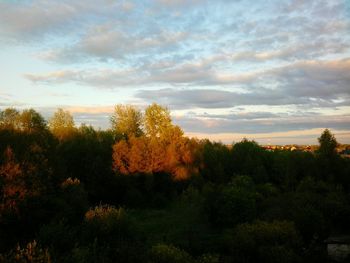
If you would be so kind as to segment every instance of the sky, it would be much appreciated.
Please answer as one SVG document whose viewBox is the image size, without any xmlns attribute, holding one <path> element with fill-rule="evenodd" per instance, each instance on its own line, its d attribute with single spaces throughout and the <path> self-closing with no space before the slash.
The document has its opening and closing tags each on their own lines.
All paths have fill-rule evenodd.
<svg viewBox="0 0 350 263">
<path fill-rule="evenodd" d="M 110 128 L 109 120 L 115 104 L 131 104 L 142 109 L 154 102 L 170 108 L 173 122 L 182 127 L 186 135 L 228 143 L 240 141 L 243 137 L 265 144 L 315 144 L 323 129 L 330 128 L 340 143 L 350 143 L 350 0 L 271 0 L 259 1 L 237 0 L 174 0 L 132 1 L 112 0 L 8 1 L 0 0 L 0 110 L 11 106 L 20 109 L 33 108 L 49 119 L 58 107 L 68 110 L 73 114 L 76 124 L 86 123 L 102 129 Z"/>
</svg>

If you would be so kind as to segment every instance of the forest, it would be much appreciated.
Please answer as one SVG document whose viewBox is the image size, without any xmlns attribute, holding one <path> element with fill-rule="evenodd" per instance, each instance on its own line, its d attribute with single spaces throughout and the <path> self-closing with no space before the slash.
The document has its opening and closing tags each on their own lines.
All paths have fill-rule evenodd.
<svg viewBox="0 0 350 263">
<path fill-rule="evenodd" d="M 255 142 L 244 139 L 229 146 L 222 143 L 186 137 L 180 127 L 173 124 L 169 109 L 157 104 L 151 104 L 143 112 L 133 105 L 116 105 L 110 120 L 110 129 L 102 130 L 83 124 L 77 127 L 70 112 L 59 108 L 48 121 L 34 109 L 19 110 L 11 108 L 0 110 L 0 262 L 41 263 L 55 262 L 64 263 L 102 262 L 106 263 L 127 262 L 171 263 L 282 262 L 330 262 L 324 241 L 331 236 L 350 234 L 350 159 L 341 157 L 336 150 L 337 140 L 330 130 L 326 129 L 318 138 L 319 146 L 315 152 L 278 150 L 268 151 Z"/>
</svg>

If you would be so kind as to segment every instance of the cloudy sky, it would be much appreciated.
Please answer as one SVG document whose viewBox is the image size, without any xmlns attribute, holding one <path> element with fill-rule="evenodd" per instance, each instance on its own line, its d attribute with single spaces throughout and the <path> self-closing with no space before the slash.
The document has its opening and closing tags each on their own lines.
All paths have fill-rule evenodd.
<svg viewBox="0 0 350 263">
<path fill-rule="evenodd" d="M 20 109 L 33 107 L 49 119 L 57 107 L 63 107 L 73 114 L 77 124 L 85 123 L 104 128 L 109 128 L 109 117 L 113 111 L 113 105 L 120 103 L 133 104 L 143 109 L 150 103 L 155 102 L 166 106 L 171 110 L 174 122 L 180 125 L 189 136 L 205 137 L 226 142 L 239 141 L 243 136 L 264 143 L 317 143 L 316 139 L 324 128 L 331 128 L 340 142 L 350 143 L 350 0 L 268 0 L 264 1 L 232 0 L 174 0 L 132 1 L 114 0 L 4 1 L 0 3 L 0 108 L 13 107 Z"/>
</svg>

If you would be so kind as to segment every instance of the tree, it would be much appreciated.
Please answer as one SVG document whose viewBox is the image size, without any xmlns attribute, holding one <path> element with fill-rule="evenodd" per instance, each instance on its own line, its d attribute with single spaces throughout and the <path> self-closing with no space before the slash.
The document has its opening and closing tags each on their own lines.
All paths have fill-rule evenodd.
<svg viewBox="0 0 350 263">
<path fill-rule="evenodd" d="M 206 198 L 205 204 L 205 208 L 207 212 L 209 221 L 213 226 L 218 227 L 234 227 L 235 225 L 253 220 L 256 214 L 256 195 L 252 188 L 252 181 L 246 178 L 250 177 L 240 177 L 240 178 L 222 189 L 216 190 L 209 192 Z"/>
<path fill-rule="evenodd" d="M 4 212 L 11 211 L 18 212 L 18 204 L 24 200 L 28 196 L 29 192 L 26 186 L 22 169 L 18 163 L 16 162 L 14 154 L 11 148 L 7 148 L 4 154 L 5 160 L 4 164 L 0 166 L 0 202 L 0 220 Z"/>
<path fill-rule="evenodd" d="M 265 164 L 267 163 L 265 159 L 266 153 L 259 145 L 259 144 L 254 141 L 250 141 L 244 138 L 241 142 L 234 144 L 231 150 L 231 154 L 234 165 L 232 166 L 234 174 L 238 174 L 251 175 L 255 183 L 264 183 L 267 181 L 268 173 L 266 169 L 267 165 Z"/>
<path fill-rule="evenodd" d="M 151 104 L 153 105 L 148 106 L 145 112 L 144 124 L 146 133 L 149 137 L 153 138 L 160 137 L 168 132 L 171 127 L 172 129 L 172 123 L 169 110 L 166 108 L 159 105 L 155 103 Z"/>
<path fill-rule="evenodd" d="M 118 171 L 122 174 L 129 174 L 129 156 L 130 148 L 128 144 L 125 140 L 122 140 L 118 142 L 113 146 L 113 170 Z"/>
<path fill-rule="evenodd" d="M 19 118 L 20 114 L 19 114 L 18 110 L 17 110 L 13 108 L 8 108 L 3 111 L 0 111 L 0 128 L 7 129 L 17 129 L 19 126 Z"/>
<path fill-rule="evenodd" d="M 320 155 L 324 156 L 325 157 L 331 157 L 335 155 L 336 153 L 336 148 L 338 144 L 334 135 L 327 129 L 326 128 L 318 139 L 320 146 L 318 151 Z"/>
<path fill-rule="evenodd" d="M 318 139 L 320 145 L 317 151 L 317 159 L 319 171 L 319 177 L 327 181 L 338 181 L 341 176 L 342 172 L 340 166 L 341 159 L 339 155 L 337 155 L 336 148 L 338 144 L 333 134 L 326 128 Z M 345 182 L 341 178 L 340 182 L 341 181 Z"/>
<path fill-rule="evenodd" d="M 143 133 L 141 128 L 142 122 L 142 114 L 136 107 L 129 105 L 125 105 L 119 104 L 115 106 L 114 113 L 110 120 L 112 125 L 112 129 L 117 132 L 123 134 L 121 135 L 128 136 L 128 137 L 132 135 L 137 137 L 142 135 Z"/>
<path fill-rule="evenodd" d="M 39 131 L 45 130 L 47 126 L 46 122 L 42 115 L 33 109 L 28 109 L 30 110 L 25 110 L 20 114 L 19 119 L 21 129 L 24 131 L 30 132 Z"/>
<path fill-rule="evenodd" d="M 301 244 L 301 239 L 293 223 L 289 221 L 276 221 L 270 222 L 260 221 L 256 221 L 253 223 L 246 223 L 238 225 L 236 228 L 226 230 L 223 235 L 223 246 L 230 252 L 231 256 L 229 262 L 300 262 L 300 259 L 298 255 L 298 248 Z"/>
<path fill-rule="evenodd" d="M 200 167 L 203 178 L 212 182 L 227 182 L 232 174 L 232 161 L 230 157 L 230 152 L 229 148 L 225 145 L 221 143 L 215 142 L 211 142 L 208 140 L 202 140 L 201 143 L 201 152 L 202 164 Z"/>
<path fill-rule="evenodd" d="M 49 127 L 52 132 L 55 136 L 61 140 L 62 139 L 66 137 L 74 131 L 75 127 L 74 121 L 72 116 L 69 111 L 64 111 L 63 109 L 59 108 L 52 117 L 49 122 Z"/>
</svg>

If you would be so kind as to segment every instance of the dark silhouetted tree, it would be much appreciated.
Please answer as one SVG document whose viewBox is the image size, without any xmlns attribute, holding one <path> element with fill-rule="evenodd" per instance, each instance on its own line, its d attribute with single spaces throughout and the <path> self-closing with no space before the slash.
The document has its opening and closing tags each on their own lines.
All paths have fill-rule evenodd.
<svg viewBox="0 0 350 263">
<path fill-rule="evenodd" d="M 336 156 L 336 148 L 338 144 L 334 135 L 327 129 L 326 128 L 318 139 L 320 145 L 318 151 L 319 154 L 325 157 L 332 158 L 335 154 Z"/>
</svg>

